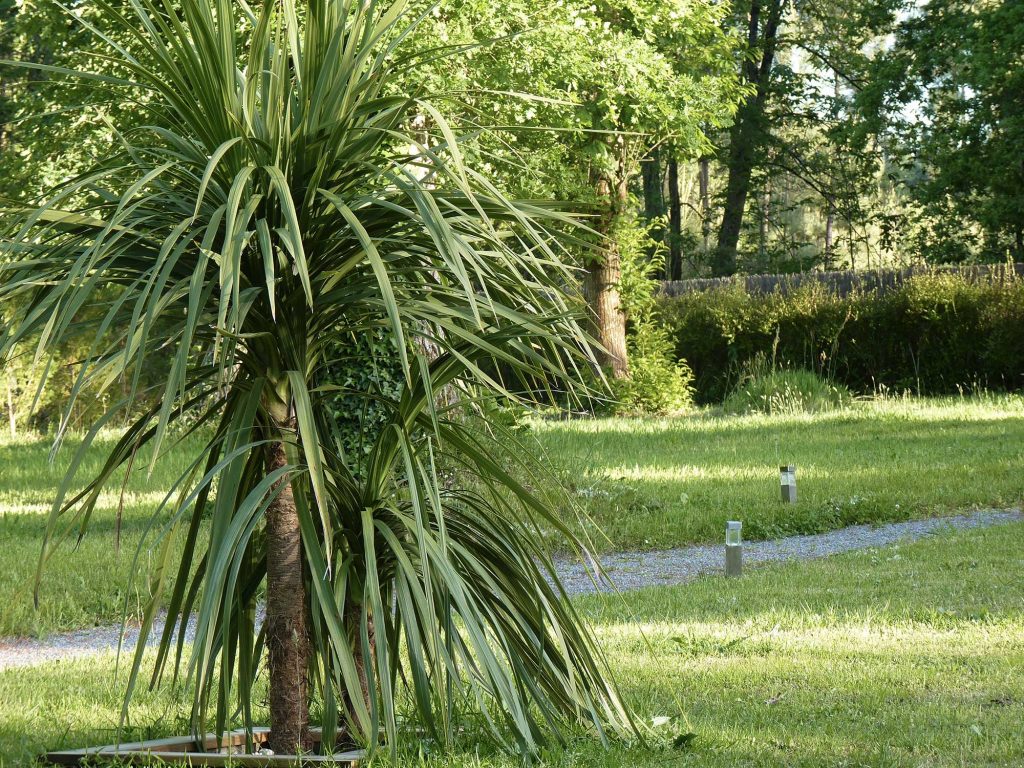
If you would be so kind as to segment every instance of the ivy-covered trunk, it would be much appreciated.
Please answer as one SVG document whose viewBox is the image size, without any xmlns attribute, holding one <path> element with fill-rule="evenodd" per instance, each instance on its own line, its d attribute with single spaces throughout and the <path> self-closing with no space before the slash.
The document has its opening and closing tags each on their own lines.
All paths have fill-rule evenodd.
<svg viewBox="0 0 1024 768">
<path fill-rule="evenodd" d="M 596 227 L 602 236 L 602 243 L 597 256 L 588 263 L 584 283 L 584 292 L 592 312 L 593 334 L 600 347 L 594 350 L 598 364 L 615 378 L 626 378 L 629 374 L 626 340 L 626 323 L 621 301 L 619 286 L 621 278 L 621 253 L 614 237 L 614 227 L 616 219 L 628 203 L 628 185 L 623 174 L 614 183 L 602 174 L 596 181 L 596 193 L 601 200 L 608 202 Z"/>
</svg>

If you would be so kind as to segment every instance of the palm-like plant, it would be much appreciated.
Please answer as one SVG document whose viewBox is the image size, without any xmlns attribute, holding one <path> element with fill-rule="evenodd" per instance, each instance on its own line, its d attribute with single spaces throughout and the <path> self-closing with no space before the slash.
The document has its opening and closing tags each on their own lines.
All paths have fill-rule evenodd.
<svg viewBox="0 0 1024 768">
<path fill-rule="evenodd" d="M 285 752 L 307 747 L 310 698 L 321 699 L 326 744 L 343 728 L 365 743 L 397 742 L 396 698 L 404 688 L 431 734 L 443 740 L 467 703 L 522 752 L 535 750 L 544 724 L 557 732 L 568 721 L 621 731 L 630 721 L 609 682 L 599 652 L 565 598 L 534 526 L 563 524 L 495 458 L 490 446 L 436 399 L 446 385 L 502 390 L 507 373 L 572 382 L 586 341 L 563 290 L 575 282 L 552 248 L 552 230 L 565 222 L 543 206 L 509 201 L 463 162 L 459 139 L 429 103 L 388 89 L 416 61 L 398 56 L 400 42 L 416 22 L 405 17 L 404 3 L 369 0 L 265 0 L 255 11 L 240 0 L 133 0 L 117 7 L 98 2 L 112 28 L 92 29 L 106 45 L 103 72 L 56 72 L 86 79 L 137 103 L 148 124 L 119 135 L 111 156 L 5 226 L 0 299 L 22 298 L 18 318 L 4 328 L 0 353 L 38 333 L 41 357 L 101 304 L 93 352 L 84 364 L 74 395 L 129 380 L 128 396 L 95 426 L 79 451 L 85 452 L 97 431 L 139 398 L 137 373 L 156 355 L 171 356 L 170 373 L 154 406 L 128 427 L 101 471 L 79 494 L 62 487 L 54 504 L 43 561 L 62 538 L 85 528 L 101 488 L 148 443 L 155 460 L 177 422 L 210 435 L 202 454 L 153 521 L 156 562 L 143 636 L 163 604 L 172 616 L 160 639 L 154 685 L 168 667 L 194 684 L 193 728 L 214 719 L 220 729 L 238 710 L 249 727 L 252 688 L 265 648 L 268 658 L 272 747 Z M 325 378 L 331 336 L 368 334 L 386 328 L 406 381 L 399 397 L 381 402 L 389 418 L 358 472 L 324 403 L 333 387 Z M 438 478 L 442 459 L 477 477 L 472 490 L 450 487 Z M 439 135 L 428 147 L 409 126 L 414 114 L 428 114 Z M 191 652 L 173 630 L 194 615 L 197 625 Z M 261 629 L 256 612 L 265 584 L 266 618 Z M 142 659 L 140 642 L 128 688 L 134 688 Z M 181 563 L 170 563 L 176 540 L 184 543 Z"/>
</svg>

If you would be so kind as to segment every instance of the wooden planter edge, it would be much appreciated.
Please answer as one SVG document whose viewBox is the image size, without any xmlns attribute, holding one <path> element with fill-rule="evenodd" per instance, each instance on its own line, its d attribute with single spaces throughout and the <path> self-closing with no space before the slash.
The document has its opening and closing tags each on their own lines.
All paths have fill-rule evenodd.
<svg viewBox="0 0 1024 768">
<path fill-rule="evenodd" d="M 50 752 L 43 757 L 46 762 L 55 765 L 78 766 L 85 760 L 116 760 L 125 765 L 150 765 L 154 763 L 182 764 L 194 768 L 219 768 L 223 766 L 236 766 L 243 768 L 262 766 L 295 766 L 325 764 L 354 767 L 366 756 L 361 749 L 328 755 L 279 755 L 223 754 L 191 751 L 197 742 L 190 737 L 172 737 L 152 740 Z M 248 735 L 244 728 L 223 733 L 220 739 L 213 733 L 205 734 L 202 747 L 206 750 L 227 747 L 238 747 L 246 744 Z M 254 746 L 263 746 L 269 734 L 269 728 L 255 728 L 252 732 Z"/>
</svg>

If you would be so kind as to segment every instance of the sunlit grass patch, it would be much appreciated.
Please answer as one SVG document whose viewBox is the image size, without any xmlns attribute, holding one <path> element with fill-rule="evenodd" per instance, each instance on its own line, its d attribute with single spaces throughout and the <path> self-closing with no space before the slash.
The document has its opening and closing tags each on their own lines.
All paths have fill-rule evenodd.
<svg viewBox="0 0 1024 768">
<path fill-rule="evenodd" d="M 982 506 L 1005 507 L 1019 505 L 1024 495 L 1024 398 L 990 395 L 975 398 L 897 399 L 860 402 L 842 411 L 814 414 L 724 416 L 711 410 L 689 416 L 659 419 L 614 418 L 532 422 L 532 445 L 557 469 L 573 496 L 609 538 L 594 537 L 602 548 L 656 548 L 721 539 L 726 519 L 742 519 L 746 536 L 756 538 L 824 531 L 851 524 L 893 521 Z M 778 466 L 796 464 L 800 500 L 795 506 L 780 503 Z"/>
<path fill-rule="evenodd" d="M 135 613 L 146 598 L 144 579 L 131 579 L 131 565 L 149 518 L 193 459 L 197 438 L 171 445 L 151 472 L 148 449 L 139 453 L 127 478 L 122 475 L 101 495 L 96 513 L 80 542 L 76 530 L 43 570 L 38 611 L 33 606 L 34 581 L 46 523 L 55 496 L 80 442 L 70 437 L 60 451 L 51 458 L 52 438 L 28 435 L 15 440 L 0 437 L 0 606 L 0 636 L 39 634 L 119 621 L 127 597 L 129 609 Z M 84 458 L 79 472 L 79 485 L 99 470 L 117 435 L 104 432 Z M 150 555 L 144 549 L 140 560 L 144 567 Z"/>
</svg>

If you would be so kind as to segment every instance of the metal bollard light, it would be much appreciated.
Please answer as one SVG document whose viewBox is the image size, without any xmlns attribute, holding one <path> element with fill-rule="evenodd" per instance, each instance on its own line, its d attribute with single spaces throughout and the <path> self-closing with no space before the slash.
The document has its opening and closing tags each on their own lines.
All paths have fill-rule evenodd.
<svg viewBox="0 0 1024 768">
<path fill-rule="evenodd" d="M 780 466 L 780 477 L 782 500 L 786 503 L 796 503 L 797 499 L 796 472 L 795 465 Z"/>
<path fill-rule="evenodd" d="M 740 576 L 742 573 L 742 541 L 741 536 L 742 522 L 738 521 L 728 521 L 726 528 L 725 565 L 725 572 L 727 576 Z"/>
</svg>

